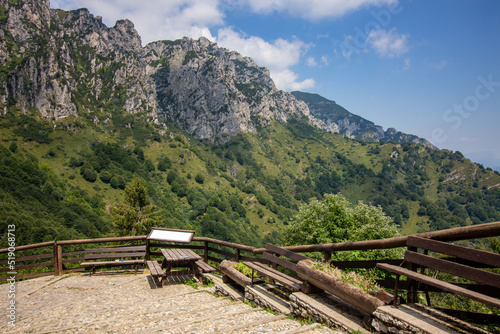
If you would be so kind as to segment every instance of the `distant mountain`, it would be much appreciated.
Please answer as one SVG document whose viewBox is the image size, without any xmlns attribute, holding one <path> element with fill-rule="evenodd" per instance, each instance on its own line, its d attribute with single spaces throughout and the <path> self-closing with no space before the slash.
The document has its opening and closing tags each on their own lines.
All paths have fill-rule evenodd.
<svg viewBox="0 0 500 334">
<path fill-rule="evenodd" d="M 385 132 L 382 127 L 357 115 L 353 114 L 335 102 L 327 99 L 317 94 L 296 91 L 291 94 L 306 103 L 309 108 L 311 115 L 323 122 L 320 126 L 323 129 L 335 133 L 340 133 L 345 137 L 362 141 L 380 142 L 381 141 L 401 143 L 414 143 L 421 144 L 425 146 L 435 148 L 430 142 L 417 136 L 400 132 L 393 128 L 388 128 Z"/>
</svg>

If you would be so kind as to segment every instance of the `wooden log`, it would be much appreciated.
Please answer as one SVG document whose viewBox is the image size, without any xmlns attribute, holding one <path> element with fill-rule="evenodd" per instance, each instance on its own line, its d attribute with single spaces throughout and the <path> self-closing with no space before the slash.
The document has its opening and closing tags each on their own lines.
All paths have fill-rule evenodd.
<svg viewBox="0 0 500 334">
<path fill-rule="evenodd" d="M 240 285 L 244 287 L 251 285 L 252 282 L 251 278 L 248 277 L 231 266 L 228 262 L 228 261 L 225 260 L 220 263 L 220 271 L 225 275 L 229 277 L 233 280 Z"/>
<path fill-rule="evenodd" d="M 385 305 L 385 303 L 377 298 L 365 292 L 359 288 L 345 282 L 339 281 L 333 277 L 321 271 L 311 269 L 311 267 L 315 262 L 311 260 L 304 260 L 297 263 L 297 273 L 300 278 L 307 281 L 316 286 L 332 294 L 346 302 L 369 314 L 373 313 L 378 307 Z"/>
</svg>

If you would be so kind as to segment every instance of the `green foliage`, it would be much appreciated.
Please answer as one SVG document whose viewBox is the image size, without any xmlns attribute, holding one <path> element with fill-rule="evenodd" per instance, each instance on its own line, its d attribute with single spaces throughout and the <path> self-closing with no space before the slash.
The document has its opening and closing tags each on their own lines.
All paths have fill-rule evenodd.
<svg viewBox="0 0 500 334">
<path fill-rule="evenodd" d="M 354 208 L 342 194 L 326 194 L 323 200 L 312 199 L 309 204 L 302 206 L 299 211 L 292 219 L 284 234 L 284 240 L 287 245 L 301 245 L 310 244 L 333 243 L 379 239 L 399 236 L 397 229 L 391 223 L 391 219 L 385 215 L 381 208 L 359 202 Z M 372 259 L 398 257 L 400 250 L 370 250 L 355 252 L 337 252 L 334 256 L 339 260 Z"/>
<path fill-rule="evenodd" d="M 49 136 L 52 131 L 52 129 L 46 121 L 42 121 L 30 116 L 22 115 L 21 114 L 20 118 L 12 120 L 13 125 L 15 125 L 14 133 L 22 137 L 27 141 L 35 141 L 39 143 L 49 143 L 53 140 Z"/>
<path fill-rule="evenodd" d="M 204 182 L 204 178 L 202 174 L 198 173 L 195 177 L 195 181 L 200 184 L 203 184 Z"/>
<path fill-rule="evenodd" d="M 109 219 L 104 212 L 104 204 L 100 196 L 91 196 L 81 189 L 72 187 L 55 174 L 53 170 L 46 165 L 42 165 L 35 157 L 18 149 L 13 152 L 0 145 L 0 244 L 5 248 L 7 225 L 15 225 L 18 232 L 16 242 L 20 245 L 56 240 L 75 239 L 86 237 L 99 237 L 107 233 L 111 226 Z"/>
<path fill-rule="evenodd" d="M 161 221 L 156 206 L 148 204 L 147 191 L 145 181 L 136 177 L 125 189 L 124 201 L 115 206 L 113 211 L 114 217 L 114 231 L 119 236 L 144 235 L 148 233 L 153 226 L 161 226 Z"/>
</svg>

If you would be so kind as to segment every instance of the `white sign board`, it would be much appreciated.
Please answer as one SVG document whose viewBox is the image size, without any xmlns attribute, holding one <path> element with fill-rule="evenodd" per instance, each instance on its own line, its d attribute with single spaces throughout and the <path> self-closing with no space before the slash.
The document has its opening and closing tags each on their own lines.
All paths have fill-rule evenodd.
<svg viewBox="0 0 500 334">
<path fill-rule="evenodd" d="M 147 238 L 151 240 L 163 241 L 183 243 L 190 243 L 192 238 L 194 234 L 194 231 L 173 230 L 163 229 L 153 229 Z"/>
</svg>

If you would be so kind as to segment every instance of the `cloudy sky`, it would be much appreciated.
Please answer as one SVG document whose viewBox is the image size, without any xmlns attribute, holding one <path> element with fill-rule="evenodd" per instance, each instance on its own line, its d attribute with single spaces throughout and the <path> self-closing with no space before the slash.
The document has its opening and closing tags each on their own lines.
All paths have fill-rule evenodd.
<svg viewBox="0 0 500 334">
<path fill-rule="evenodd" d="M 95 15 L 100 15 L 107 26 L 113 26 L 118 19 L 127 18 L 134 22 L 144 44 L 157 40 L 204 36 L 224 47 L 254 58 L 257 64 L 268 67 L 278 87 L 284 90 L 299 90 L 319 94 L 338 103 L 350 111 L 387 128 L 391 127 L 426 138 L 440 148 L 459 150 L 472 160 L 500 170 L 500 1 L 490 0 L 249 0 L 51 0 L 51 6 L 68 10 L 85 7 Z"/>
</svg>

